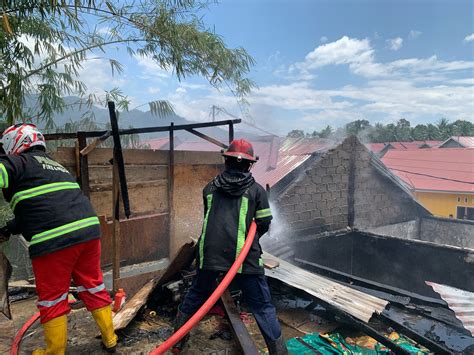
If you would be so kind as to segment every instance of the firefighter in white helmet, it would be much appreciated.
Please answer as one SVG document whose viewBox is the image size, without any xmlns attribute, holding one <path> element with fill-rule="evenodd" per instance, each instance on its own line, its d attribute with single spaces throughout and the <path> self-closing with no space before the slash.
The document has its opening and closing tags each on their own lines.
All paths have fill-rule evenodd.
<svg viewBox="0 0 474 355">
<path fill-rule="evenodd" d="M 93 316 L 102 333 L 102 343 L 106 350 L 114 351 L 117 341 L 112 322 L 111 299 L 103 283 L 103 277 L 100 267 L 100 224 L 92 205 L 70 173 L 46 153 L 46 147 L 43 135 L 33 124 L 18 124 L 5 129 L 1 141 L 5 154 L 0 154 L 0 186 L 16 217 L 1 230 L 5 240 L 12 234 L 21 234 L 29 243 L 29 251 L 35 277 L 41 323 L 44 329 L 46 348 L 35 350 L 33 354 L 65 354 L 67 339 L 67 315 L 70 310 L 68 303 L 68 292 L 72 278 L 77 287 L 79 296 Z"/>
</svg>

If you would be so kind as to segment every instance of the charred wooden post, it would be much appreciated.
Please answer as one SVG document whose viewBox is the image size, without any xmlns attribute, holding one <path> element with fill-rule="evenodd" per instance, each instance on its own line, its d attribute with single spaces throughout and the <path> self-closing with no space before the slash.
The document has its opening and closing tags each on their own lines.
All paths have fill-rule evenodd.
<svg viewBox="0 0 474 355">
<path fill-rule="evenodd" d="M 112 192 L 113 196 L 112 201 L 113 231 L 112 238 L 112 261 L 113 269 L 112 267 L 113 290 L 114 292 L 118 290 L 118 285 L 120 277 L 120 219 L 119 206 L 120 196 L 119 177 L 117 164 L 115 159 L 113 159 L 112 182 Z"/>
<path fill-rule="evenodd" d="M 168 198 L 169 220 L 169 233 L 170 237 L 169 242 L 169 247 L 172 251 L 172 244 L 175 236 L 174 229 L 174 168 L 174 124 L 175 123 L 171 122 L 169 133 L 169 153 L 168 176 Z"/>
<path fill-rule="evenodd" d="M 79 182 L 83 192 L 87 197 L 90 197 L 89 174 L 88 158 L 87 155 L 79 155 L 79 169 L 80 171 Z M 79 151 L 83 149 L 87 146 L 87 132 L 77 132 L 77 136 L 79 147 Z"/>
</svg>

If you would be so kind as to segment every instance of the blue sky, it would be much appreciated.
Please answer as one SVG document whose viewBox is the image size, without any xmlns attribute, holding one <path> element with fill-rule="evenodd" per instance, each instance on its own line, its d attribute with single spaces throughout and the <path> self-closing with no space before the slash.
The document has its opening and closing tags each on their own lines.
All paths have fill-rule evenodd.
<svg viewBox="0 0 474 355">
<path fill-rule="evenodd" d="M 230 47 L 244 47 L 257 61 L 249 76 L 259 85 L 248 98 L 248 120 L 278 134 L 286 134 L 290 129 L 318 130 L 328 124 L 337 127 L 356 119 L 367 119 L 372 122 L 390 123 L 405 116 L 412 124 L 434 122 L 441 118 L 474 120 L 474 1 L 445 0 L 447 1 L 409 0 L 386 1 L 380 0 L 353 1 L 225 0 L 218 4 L 212 5 L 203 14 L 205 23 L 223 37 Z M 129 58 L 122 51 L 110 49 L 108 55 L 120 57 L 126 69 L 124 75 L 111 78 L 106 62 L 89 61 L 81 77 L 91 90 L 99 92 L 117 86 L 130 96 L 135 107 L 154 99 L 169 99 L 179 114 L 191 120 L 210 120 L 211 105 L 217 105 L 241 117 L 242 113 L 234 97 L 224 90 L 218 92 L 200 78 L 188 78 L 180 83 L 170 73 L 159 68 L 148 58 Z"/>
</svg>

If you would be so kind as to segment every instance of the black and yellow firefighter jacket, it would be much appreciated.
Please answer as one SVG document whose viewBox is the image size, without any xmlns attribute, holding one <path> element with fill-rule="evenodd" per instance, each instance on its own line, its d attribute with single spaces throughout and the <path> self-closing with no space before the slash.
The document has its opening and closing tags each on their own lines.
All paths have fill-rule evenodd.
<svg viewBox="0 0 474 355">
<path fill-rule="evenodd" d="M 30 257 L 40 256 L 80 243 L 100 237 L 100 223 L 89 200 L 82 192 L 78 184 L 69 172 L 42 150 L 38 148 L 34 148 L 19 155 L 0 155 L 0 186 L 3 190 L 4 197 L 10 204 L 15 216 L 14 222 L 8 225 L 13 234 L 21 233 L 29 243 L 29 249 Z"/>
<path fill-rule="evenodd" d="M 255 219 L 257 226 L 257 232 L 247 257 L 239 270 L 239 273 L 248 274 L 263 274 L 264 272 L 261 256 L 262 252 L 259 238 L 268 231 L 272 216 L 266 192 L 262 186 L 255 182 L 252 174 L 226 170 L 206 186 L 203 191 L 204 205 L 204 219 L 201 236 L 198 243 L 197 264 L 200 269 L 220 271 L 228 271 L 243 247 L 251 222 Z"/>
</svg>

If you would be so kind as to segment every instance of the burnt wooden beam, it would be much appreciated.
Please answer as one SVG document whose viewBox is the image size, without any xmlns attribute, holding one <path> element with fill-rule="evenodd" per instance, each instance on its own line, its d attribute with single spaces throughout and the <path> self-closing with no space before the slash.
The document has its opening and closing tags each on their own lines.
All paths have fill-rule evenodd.
<svg viewBox="0 0 474 355">
<path fill-rule="evenodd" d="M 174 125 L 172 130 L 183 130 L 203 128 L 238 124 L 242 121 L 239 119 L 235 119 L 233 120 L 229 120 L 210 122 L 190 124 L 180 125 Z M 119 129 L 119 135 L 143 134 L 144 133 L 169 132 L 172 126 L 155 126 L 153 127 L 134 128 L 126 129 Z M 46 140 L 55 140 L 74 139 L 78 138 L 78 133 L 54 133 L 50 134 L 45 134 L 44 136 Z M 108 130 L 104 130 L 100 131 L 89 131 L 83 132 L 87 138 L 99 137 L 103 136 L 109 132 Z M 232 129 L 233 132 L 233 126 Z"/>
<path fill-rule="evenodd" d="M 253 340 L 244 324 L 241 319 L 238 311 L 228 289 L 222 294 L 221 299 L 223 303 L 225 311 L 228 317 L 231 327 L 236 338 L 239 346 L 243 354 L 260 354 Z"/>
<path fill-rule="evenodd" d="M 79 180 L 80 185 L 83 192 L 87 197 L 90 197 L 89 173 L 89 168 L 87 155 L 83 155 L 79 154 L 79 169 L 80 173 Z M 79 151 L 85 149 L 87 145 L 87 139 L 86 132 L 78 132 L 77 135 L 78 143 L 78 147 Z"/>
<path fill-rule="evenodd" d="M 224 144 L 217 140 L 200 132 L 190 128 L 185 130 L 207 141 L 220 147 L 224 149 L 226 149 L 229 147 L 225 144 Z"/>
</svg>

